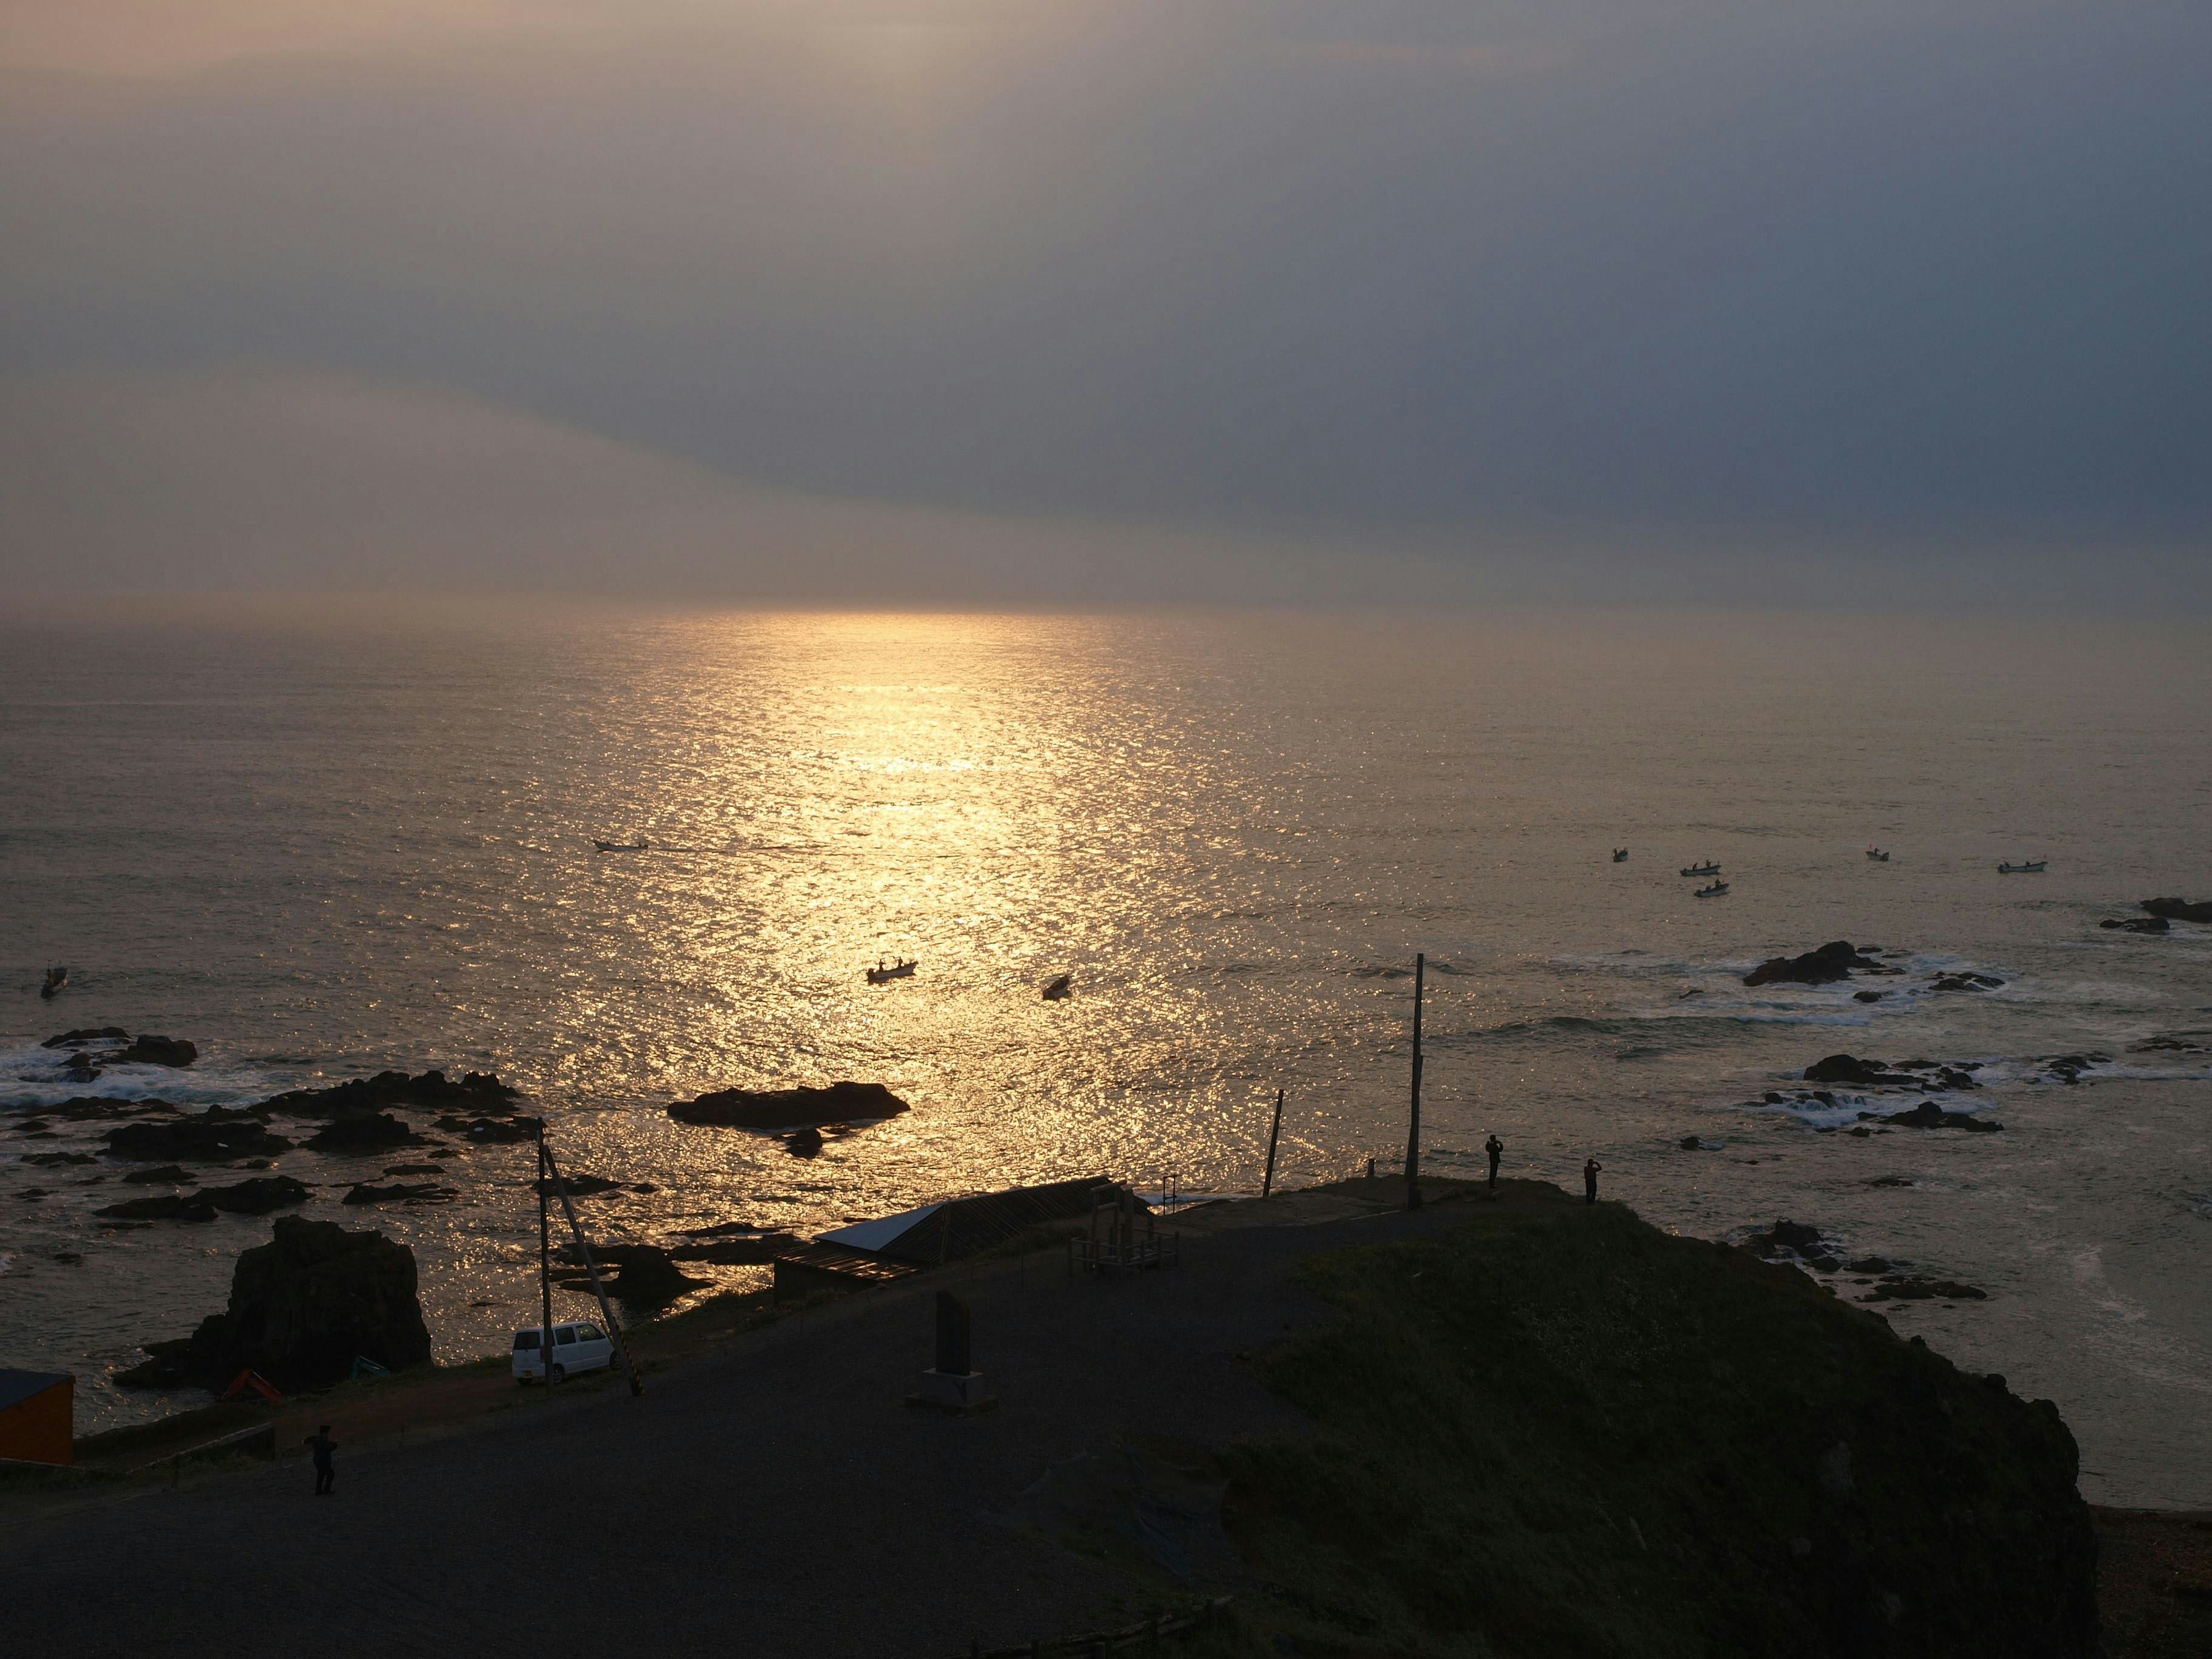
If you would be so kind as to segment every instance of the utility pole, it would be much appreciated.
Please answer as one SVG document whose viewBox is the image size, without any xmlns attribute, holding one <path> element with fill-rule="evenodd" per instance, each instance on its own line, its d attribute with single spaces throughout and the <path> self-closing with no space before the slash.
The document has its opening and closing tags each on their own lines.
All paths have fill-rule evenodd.
<svg viewBox="0 0 2212 1659">
<path fill-rule="evenodd" d="M 546 1139 L 544 1119 L 537 1120 L 537 1135 L 540 1157 L 540 1197 L 542 1227 L 549 1188 L 558 1194 L 577 1250 L 589 1274 L 592 1292 L 599 1304 L 608 1339 L 621 1358 L 632 1396 L 642 1395 L 642 1385 L 625 1340 L 614 1319 L 596 1262 L 575 1212 L 570 1195 Z M 546 1294 L 550 1310 L 550 1287 Z"/>
<path fill-rule="evenodd" d="M 1272 1182 L 1276 1164 L 1278 1142 L 1284 1102 L 1284 1091 L 1279 1088 L 1275 1099 L 1263 1185 L 1262 1198 L 1268 1197 L 1272 1189 Z"/>
<path fill-rule="evenodd" d="M 1425 975 L 1425 954 L 1417 952 L 1415 994 L 1413 1016 L 1409 1130 L 1406 1163 L 1407 1209 L 1417 1210 L 1422 1206 L 1418 1181 L 1423 1060 L 1422 1048 L 1422 1024 Z"/>
<path fill-rule="evenodd" d="M 552 1382 L 554 1339 L 552 1326 L 550 1267 L 550 1183 L 547 1169 L 548 1153 L 544 1138 L 544 1124 L 542 1117 L 536 1121 L 537 1188 L 540 1215 L 542 1322 L 540 1351 L 542 1383 L 550 1390 Z"/>
</svg>

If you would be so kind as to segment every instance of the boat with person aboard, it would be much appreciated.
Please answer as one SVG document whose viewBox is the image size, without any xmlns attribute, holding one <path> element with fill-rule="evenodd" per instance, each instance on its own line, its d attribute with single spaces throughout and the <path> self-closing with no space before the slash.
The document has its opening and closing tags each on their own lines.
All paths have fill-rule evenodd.
<svg viewBox="0 0 2212 1659">
<path fill-rule="evenodd" d="M 1869 861 L 1887 862 L 1890 861 L 1890 854 L 1888 851 L 1870 846 L 1865 849 L 1865 855 Z"/>
<path fill-rule="evenodd" d="M 1684 867 L 1680 870 L 1680 875 L 1684 878 L 1699 878 L 1717 877 L 1722 867 L 1716 862 L 1708 860 L 1703 863 Z"/>
<path fill-rule="evenodd" d="M 880 959 L 875 966 L 865 970 L 866 981 L 872 985 L 879 985 L 893 980 L 912 976 L 918 964 L 918 959 L 901 959 L 887 966 Z"/>
<path fill-rule="evenodd" d="M 1999 873 L 2044 873 L 2047 866 L 2047 859 L 2014 864 L 2008 862 L 2001 862 L 1997 868 Z"/>
<path fill-rule="evenodd" d="M 1717 880 L 1706 886 L 1694 890 L 1692 897 L 1700 898 L 1724 896 L 1729 892 L 1729 884 L 1724 881 Z"/>
</svg>

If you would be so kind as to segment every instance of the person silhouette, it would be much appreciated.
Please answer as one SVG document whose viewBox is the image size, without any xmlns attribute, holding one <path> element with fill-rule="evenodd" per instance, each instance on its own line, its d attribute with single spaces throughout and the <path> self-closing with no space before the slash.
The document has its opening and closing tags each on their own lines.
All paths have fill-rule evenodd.
<svg viewBox="0 0 2212 1659">
<path fill-rule="evenodd" d="M 1488 1186 L 1493 1192 L 1497 1186 L 1499 1165 L 1504 1146 L 1493 1132 L 1486 1141 L 1485 1147 L 1488 1158 Z"/>
<path fill-rule="evenodd" d="M 1595 1205 L 1597 1201 L 1598 1176 L 1603 1168 L 1594 1158 L 1585 1161 L 1583 1171 L 1585 1186 L 1585 1203 Z"/>
<path fill-rule="evenodd" d="M 331 1425 L 320 1425 L 314 1435 L 307 1437 L 304 1443 L 311 1450 L 315 1471 L 315 1495 L 327 1495 L 331 1492 L 334 1482 L 333 1455 L 337 1443 L 330 1438 Z"/>
</svg>

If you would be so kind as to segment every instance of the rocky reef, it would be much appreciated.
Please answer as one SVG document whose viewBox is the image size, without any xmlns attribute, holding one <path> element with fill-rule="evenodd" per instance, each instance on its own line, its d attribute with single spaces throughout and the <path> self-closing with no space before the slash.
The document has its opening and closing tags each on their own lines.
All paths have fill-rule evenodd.
<svg viewBox="0 0 2212 1659">
<path fill-rule="evenodd" d="M 189 1339 L 148 1344 L 149 1360 L 114 1378 L 125 1388 L 224 1387 L 240 1370 L 252 1369 L 283 1390 L 314 1388 L 343 1380 L 361 1356 L 395 1370 L 428 1363 L 431 1346 L 417 1296 L 416 1267 L 412 1251 L 374 1231 L 349 1232 L 336 1224 L 286 1217 L 274 1222 L 270 1243 L 247 1249 L 236 1261 L 228 1310 L 206 1318 Z"/>
<path fill-rule="evenodd" d="M 2212 923 L 2212 901 L 2193 902 L 2179 897 L 2157 897 L 2139 902 L 2139 908 L 2153 917 L 2198 923 Z"/>
<path fill-rule="evenodd" d="M 1757 987 L 1772 983 L 1796 983 L 1817 986 L 1847 980 L 1854 971 L 1872 975 L 1900 975 L 1905 971 L 1862 952 L 1848 940 L 1836 940 L 1794 957 L 1776 957 L 1762 963 L 1741 980 L 1746 987 Z"/>
</svg>

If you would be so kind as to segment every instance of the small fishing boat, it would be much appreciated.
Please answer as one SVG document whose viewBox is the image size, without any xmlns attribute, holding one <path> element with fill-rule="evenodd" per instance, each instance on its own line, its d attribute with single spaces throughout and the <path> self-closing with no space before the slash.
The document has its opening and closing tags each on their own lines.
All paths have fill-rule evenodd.
<svg viewBox="0 0 2212 1659">
<path fill-rule="evenodd" d="M 1042 1000 L 1066 1000 L 1072 993 L 1072 975 L 1063 974 L 1054 980 L 1042 989 Z"/>
<path fill-rule="evenodd" d="M 66 986 L 68 980 L 68 969 L 64 966 L 57 966 L 47 969 L 40 991 L 41 999 L 50 1000 Z"/>
<path fill-rule="evenodd" d="M 1629 859 L 1629 849 L 1622 848 L 1613 849 L 1612 854 L 1612 861 L 1615 863 L 1625 862 Z"/>
<path fill-rule="evenodd" d="M 1865 849 L 1865 855 L 1870 861 L 1887 862 L 1890 860 L 1890 852 L 1870 846 Z"/>
<path fill-rule="evenodd" d="M 1727 895 L 1729 890 L 1729 884 L 1724 881 L 1717 880 L 1706 886 L 1694 890 L 1692 897 L 1702 898 Z"/>
<path fill-rule="evenodd" d="M 1717 877 L 1721 867 L 1717 862 L 1710 861 L 1681 868 L 1679 874 L 1684 878 Z"/>
<path fill-rule="evenodd" d="M 2047 866 L 2047 859 L 2015 864 L 2002 861 L 1997 867 L 1999 873 L 2044 873 Z"/>
<path fill-rule="evenodd" d="M 866 978 L 870 985 L 879 985 L 893 980 L 912 976 L 918 964 L 918 959 L 902 959 L 888 966 L 880 961 L 877 965 L 864 971 Z"/>
<path fill-rule="evenodd" d="M 642 841 L 633 843 L 617 843 L 595 838 L 592 843 L 597 851 L 603 853 L 642 852 L 650 849 L 649 843 Z"/>
</svg>

